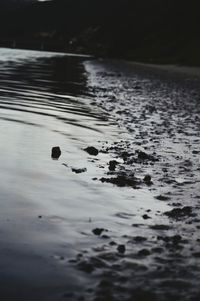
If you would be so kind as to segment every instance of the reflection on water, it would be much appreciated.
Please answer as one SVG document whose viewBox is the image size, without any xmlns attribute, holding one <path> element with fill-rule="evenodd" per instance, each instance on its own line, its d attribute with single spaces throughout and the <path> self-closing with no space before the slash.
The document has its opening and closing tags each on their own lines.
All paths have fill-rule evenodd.
<svg viewBox="0 0 200 301">
<path fill-rule="evenodd" d="M 69 123 L 75 126 L 86 127 L 96 130 L 94 120 L 102 121 L 103 117 L 90 111 L 87 105 L 87 100 L 84 96 L 85 83 L 85 79 L 83 67 L 80 62 L 84 59 L 75 57 L 59 55 L 53 57 L 50 53 L 41 54 L 37 52 L 23 51 L 1 50 L 0 57 L 1 61 L 0 80 L 0 85 L 1 101 L 0 106 L 2 119 L 8 118 L 13 114 L 14 122 L 18 121 L 30 124 L 35 123 L 38 127 L 38 118 L 33 115 L 49 116 L 66 123 Z M 49 127 L 47 123 L 43 123 L 41 118 L 40 125 Z M 30 114 L 22 114 L 24 113 L 32 113 Z M 11 111 L 18 111 L 13 113 Z"/>
</svg>

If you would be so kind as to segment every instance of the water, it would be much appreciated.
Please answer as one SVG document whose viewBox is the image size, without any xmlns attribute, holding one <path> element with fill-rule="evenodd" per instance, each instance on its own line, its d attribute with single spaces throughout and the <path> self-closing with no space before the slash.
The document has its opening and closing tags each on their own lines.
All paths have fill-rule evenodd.
<svg viewBox="0 0 200 301">
<path fill-rule="evenodd" d="M 177 257 L 177 247 L 164 245 L 166 236 L 180 235 L 189 241 L 181 254 L 185 259 L 176 261 L 175 269 L 180 275 L 173 289 L 179 289 L 184 281 L 186 289 L 191 279 L 198 278 L 199 273 L 198 269 L 189 276 L 182 269 L 186 265 L 189 271 L 198 264 L 191 257 L 191 247 L 197 252 L 196 240 L 198 236 L 193 228 L 199 225 L 189 221 L 172 221 L 162 213 L 172 209 L 175 202 L 185 205 L 191 204 L 190 196 L 197 211 L 199 192 L 198 183 L 198 154 L 191 155 L 193 150 L 197 152 L 197 145 L 199 140 L 198 123 L 194 124 L 193 119 L 198 113 L 197 79 L 190 82 L 175 75 L 170 80 L 157 71 L 149 71 L 142 67 L 131 67 L 122 62 L 98 61 L 88 57 L 43 52 L 0 49 L 0 220 L 0 296 L 6 300 L 12 300 L 16 297 L 21 300 L 79 300 L 84 297 L 88 300 L 112 300 L 127 300 L 138 294 L 137 287 L 161 294 L 162 299 L 167 301 L 168 279 L 174 277 L 172 259 Z M 113 159 L 118 160 L 121 166 L 126 172 L 133 171 L 142 180 L 145 174 L 151 173 L 155 185 L 148 187 L 142 183 L 138 190 L 130 187 L 119 187 L 96 180 L 109 175 L 108 162 Z M 125 164 L 120 154 L 120 149 L 116 145 L 133 155 L 137 148 L 157 153 L 160 159 L 156 164 Z M 106 152 L 102 152 L 96 157 L 89 156 L 83 149 L 92 145 L 99 149 L 112 147 Z M 59 160 L 51 160 L 51 148 L 55 146 L 60 146 L 62 153 Z M 92 231 L 96 228 L 106 229 L 101 237 L 95 236 Z M 126 255 L 119 254 L 117 246 L 123 243 L 126 247 Z M 150 256 L 139 257 L 137 253 L 144 249 L 149 250 Z M 86 168 L 87 171 L 79 174 L 73 173 L 72 168 Z M 167 201 L 161 201 L 156 198 L 160 194 L 168 195 Z M 151 227 L 164 224 L 168 229 L 164 230 Z M 154 105 L 156 110 L 153 114 L 148 112 Z M 191 170 L 180 172 L 180 166 Z M 147 213 L 152 218 L 146 219 L 142 217 Z M 187 112 L 187 132 L 184 127 Z M 195 281 L 191 291 L 197 291 Z M 139 236 L 143 238 L 135 243 L 134 239 Z M 189 187 L 183 184 L 190 178 Z M 173 178 L 172 185 L 166 182 Z M 162 171 L 168 167 L 168 174 Z M 187 166 L 189 160 L 192 165 Z M 168 118 L 174 114 L 174 118 Z"/>
<path fill-rule="evenodd" d="M 110 125 L 100 110 L 91 110 L 90 99 L 83 93 L 86 89 L 84 70 L 82 64 L 83 58 L 56 54 L 27 51 L 0 49 L 0 56 L 0 154 L 0 160 L 1 170 L 0 174 L 1 230 L 0 238 L 1 244 L 1 284 L 0 293 L 11 298 L 18 290 L 21 298 L 36 298 L 34 293 L 32 297 L 29 292 L 37 286 L 44 299 L 47 290 L 49 299 L 51 294 L 49 287 L 53 286 L 52 290 L 59 286 L 67 286 L 77 282 L 68 277 L 69 271 L 59 263 L 61 255 L 68 258 L 72 257 L 80 248 L 79 244 L 87 245 L 87 240 L 81 240 L 81 229 L 88 225 L 88 218 L 101 216 L 102 208 L 100 201 L 104 196 L 98 185 L 91 186 L 91 175 L 97 173 L 92 165 L 87 162 L 87 154 L 81 149 L 93 143 L 97 145 L 99 140 L 118 136 L 116 129 Z M 51 148 L 57 145 L 61 147 L 62 155 L 59 161 L 51 160 Z M 88 172 L 83 175 L 72 174 L 71 167 L 87 167 Z"/>
</svg>

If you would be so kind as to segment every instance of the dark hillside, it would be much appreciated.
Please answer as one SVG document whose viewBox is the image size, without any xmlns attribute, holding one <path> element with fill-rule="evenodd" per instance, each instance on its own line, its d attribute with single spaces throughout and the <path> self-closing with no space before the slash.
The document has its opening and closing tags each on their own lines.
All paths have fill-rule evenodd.
<svg viewBox="0 0 200 301">
<path fill-rule="evenodd" d="M 1 10 L 0 17 L 0 32 L 1 36 L 12 36 L 27 40 L 41 40 L 47 43 L 61 43 L 68 50 L 94 53 L 103 56 L 119 57 L 154 62 L 174 62 L 188 64 L 200 65 L 199 53 L 200 51 L 200 17 L 198 1 L 193 0 L 189 1 L 171 0 L 102 0 L 53 0 L 45 2 L 18 2 L 18 6 L 7 7 Z"/>
</svg>

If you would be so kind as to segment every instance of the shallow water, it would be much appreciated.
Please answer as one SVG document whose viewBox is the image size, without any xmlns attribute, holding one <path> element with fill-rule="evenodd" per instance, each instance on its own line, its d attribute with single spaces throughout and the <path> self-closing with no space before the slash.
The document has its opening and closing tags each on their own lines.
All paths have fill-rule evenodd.
<svg viewBox="0 0 200 301">
<path fill-rule="evenodd" d="M 83 57 L 43 52 L 0 49 L 0 192 L 0 243 L 0 295 L 8 300 L 12 300 L 16 296 L 23 300 L 97 300 L 138 300 L 136 289 L 141 288 L 155 292 L 164 300 L 170 300 L 166 292 L 170 286 L 170 277 L 177 280 L 174 295 L 184 286 L 183 282 L 190 287 L 191 277 L 198 279 L 200 274 L 198 268 L 186 278 L 180 277 L 185 264 L 190 272 L 194 266 L 198 267 L 197 256 L 191 258 L 191 253 L 198 253 L 198 235 L 195 231 L 199 225 L 197 219 L 194 227 L 191 220 L 171 220 L 163 213 L 172 209 L 174 203 L 181 202 L 181 206 L 192 205 L 197 209 L 200 194 L 199 189 L 198 151 L 199 139 L 199 121 L 197 117 L 199 110 L 198 78 L 190 79 L 175 75 L 171 77 L 157 71 L 148 71 L 141 67 L 130 67 L 125 63 L 105 61 L 98 61 Z M 132 170 L 141 180 L 147 174 L 151 174 L 154 184 L 149 187 L 143 183 L 137 190 L 130 187 L 120 187 L 98 181 L 102 177 L 115 176 L 121 170 L 108 174 L 108 162 L 113 159 L 118 160 L 122 169 L 127 173 Z M 153 164 L 126 163 L 121 156 L 120 148 L 132 154 L 139 149 L 155 153 L 160 162 Z M 181 235 L 185 240 L 191 239 L 191 232 L 193 237 L 184 249 L 184 254 L 178 247 L 164 245 L 167 236 Z M 82 149 L 92 145 L 103 151 L 96 157 L 91 156 Z M 62 153 L 59 160 L 51 160 L 51 150 L 52 146 L 60 146 Z M 177 252 L 184 258 L 175 268 L 171 260 L 177 258 Z M 103 228 L 105 235 L 97 236 L 91 231 L 96 228 Z M 125 255 L 119 253 L 117 248 L 121 243 L 127 247 Z M 138 252 L 144 249 L 150 250 L 151 256 L 138 256 Z M 72 172 L 72 168 L 87 168 L 87 171 L 79 174 Z M 198 292 L 196 281 L 187 295 Z M 163 202 L 155 197 L 161 194 L 169 197 Z M 138 243 L 132 243 L 137 236 L 143 237 Z M 163 225 L 167 226 L 164 230 L 154 226 Z M 178 297 L 186 296 L 184 289 Z M 174 268 L 179 276 L 172 274 Z M 143 218 L 147 212 L 150 218 Z M 171 270 L 167 272 L 166 266 Z"/>
</svg>

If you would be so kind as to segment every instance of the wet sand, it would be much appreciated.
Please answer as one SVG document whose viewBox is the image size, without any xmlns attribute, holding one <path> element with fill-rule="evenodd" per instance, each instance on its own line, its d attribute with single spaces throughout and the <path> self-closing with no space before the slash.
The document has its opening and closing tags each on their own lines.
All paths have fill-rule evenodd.
<svg viewBox="0 0 200 301">
<path fill-rule="evenodd" d="M 123 244 L 125 248 L 123 252 L 114 253 L 110 247 L 105 248 L 96 256 L 104 260 L 112 267 L 106 276 L 102 271 L 102 278 L 97 291 L 97 300 L 162 300 L 199 300 L 199 290 L 198 285 L 200 268 L 199 263 L 199 230 L 200 226 L 199 213 L 200 198 L 199 153 L 200 132 L 199 105 L 199 78 L 196 72 L 180 71 L 176 68 L 117 62 L 86 62 L 89 78 L 89 85 L 96 96 L 96 103 L 110 114 L 127 136 L 122 141 L 103 147 L 103 151 L 112 155 L 115 160 L 119 162 L 115 171 L 107 173 L 103 180 L 106 185 L 113 184 L 119 187 L 130 187 L 135 190 L 131 193 L 137 197 L 136 190 L 147 189 L 149 201 L 146 209 L 141 201 L 141 212 L 135 212 L 134 217 L 127 212 L 117 216 L 130 221 L 131 233 L 127 231 L 116 244 Z M 153 208 L 156 199 L 160 202 L 160 208 Z M 140 223 L 134 220 L 140 215 Z M 163 204 L 170 208 L 162 208 Z"/>
<path fill-rule="evenodd" d="M 195 77 L 124 62 L 81 59 L 45 53 L 1 50 L 0 87 L 0 97 L 1 155 L 0 159 L 1 223 L 0 296 L 7 301 L 17 297 L 21 300 L 91 300 L 97 301 L 124 300 L 199 300 L 200 257 L 199 230 L 200 226 L 199 211 L 200 206 L 199 147 L 200 136 L 199 101 L 199 79 Z M 55 146 L 60 146 L 61 154 L 58 160 L 51 160 L 51 149 Z M 99 151 L 95 153 L 87 149 L 91 146 Z"/>
</svg>

